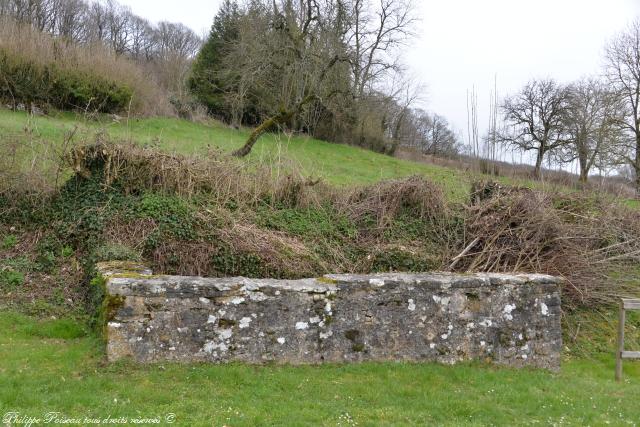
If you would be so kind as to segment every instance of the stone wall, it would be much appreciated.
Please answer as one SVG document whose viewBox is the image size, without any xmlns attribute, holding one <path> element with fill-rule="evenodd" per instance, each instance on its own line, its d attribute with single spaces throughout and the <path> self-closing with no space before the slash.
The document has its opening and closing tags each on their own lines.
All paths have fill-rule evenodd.
<svg viewBox="0 0 640 427">
<path fill-rule="evenodd" d="M 382 361 L 389 360 L 455 362 L 473 359 L 485 360 L 516 367 L 529 366 L 557 369 L 560 363 L 561 337 L 559 280 L 550 276 L 486 274 L 463 275 L 442 273 L 422 274 L 330 275 L 315 279 L 289 280 L 155 276 L 141 267 L 132 270 L 112 264 L 100 264 L 106 290 L 107 350 L 109 360 L 132 358 L 139 362 L 175 361 L 240 362 L 255 363 L 272 362 L 298 364 L 331 362 Z"/>
</svg>

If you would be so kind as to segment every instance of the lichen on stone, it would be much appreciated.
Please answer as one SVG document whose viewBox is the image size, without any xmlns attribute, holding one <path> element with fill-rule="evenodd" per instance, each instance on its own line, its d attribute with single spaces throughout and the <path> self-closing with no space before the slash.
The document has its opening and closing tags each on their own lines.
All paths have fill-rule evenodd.
<svg viewBox="0 0 640 427">
<path fill-rule="evenodd" d="M 559 286 L 546 277 L 543 286 L 537 286 L 538 282 L 511 276 L 388 273 L 372 275 L 332 275 L 325 280 L 311 279 L 287 280 L 234 278 L 201 278 L 176 276 L 110 277 L 109 287 L 100 278 L 104 291 L 113 293 L 103 299 L 104 314 L 112 318 L 103 323 L 109 330 L 107 353 L 110 360 L 131 356 L 140 362 L 177 361 L 312 363 L 331 362 L 403 360 L 455 363 L 463 360 L 492 358 L 494 362 L 514 366 L 534 366 L 552 368 L 559 366 L 561 343 L 560 316 L 555 315 L 559 306 Z M 372 286 L 371 279 L 383 281 L 383 286 Z"/>
</svg>

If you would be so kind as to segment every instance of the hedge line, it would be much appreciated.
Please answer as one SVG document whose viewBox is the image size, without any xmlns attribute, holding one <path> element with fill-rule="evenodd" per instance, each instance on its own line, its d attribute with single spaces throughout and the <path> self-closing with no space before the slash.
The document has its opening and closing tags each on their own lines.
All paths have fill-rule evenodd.
<svg viewBox="0 0 640 427">
<path fill-rule="evenodd" d="M 125 110 L 131 101 L 133 91 L 125 85 L 119 84 L 94 74 L 71 69 L 62 68 L 54 63 L 43 65 L 0 49 L 0 99 L 13 104 L 14 107 L 21 103 L 29 107 L 34 105 L 51 107 L 63 110 L 73 110 L 80 109 L 108 113 L 116 113 Z"/>
</svg>

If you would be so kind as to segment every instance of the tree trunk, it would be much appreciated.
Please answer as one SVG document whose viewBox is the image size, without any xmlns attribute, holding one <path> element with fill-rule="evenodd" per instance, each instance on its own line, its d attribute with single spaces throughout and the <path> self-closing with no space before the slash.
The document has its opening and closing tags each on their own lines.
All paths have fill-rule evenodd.
<svg viewBox="0 0 640 427">
<path fill-rule="evenodd" d="M 541 168 L 544 156 L 544 150 L 541 146 L 538 150 L 537 154 L 535 167 L 534 172 L 534 178 L 538 180 L 541 178 Z"/>
<path fill-rule="evenodd" d="M 250 153 L 254 145 L 260 137 L 263 134 L 275 126 L 286 123 L 294 114 L 294 112 L 283 111 L 278 114 L 267 119 L 252 132 L 243 146 L 239 149 L 233 152 L 232 155 L 236 157 L 244 157 Z"/>
<path fill-rule="evenodd" d="M 636 198 L 640 198 L 640 132 L 636 132 L 636 141 L 635 164 L 632 166 L 636 174 L 635 179 Z"/>
<path fill-rule="evenodd" d="M 580 171 L 579 182 L 583 184 L 587 182 L 588 178 L 589 168 L 588 161 L 585 153 L 580 153 L 579 156 L 579 161 Z"/>
<path fill-rule="evenodd" d="M 580 171 L 579 182 L 583 184 L 586 184 L 588 180 L 588 171 L 584 169 L 581 169 Z"/>
</svg>

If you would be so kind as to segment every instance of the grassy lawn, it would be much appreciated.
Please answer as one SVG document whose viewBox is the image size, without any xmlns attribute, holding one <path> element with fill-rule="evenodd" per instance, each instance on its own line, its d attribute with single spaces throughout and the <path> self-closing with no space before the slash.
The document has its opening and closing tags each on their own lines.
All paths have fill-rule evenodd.
<svg viewBox="0 0 640 427">
<path fill-rule="evenodd" d="M 103 132 L 115 139 L 157 144 L 164 149 L 186 154 L 202 152 L 209 147 L 214 147 L 229 153 L 243 144 L 249 134 L 249 130 L 235 130 L 215 121 L 206 125 L 173 118 L 123 119 L 117 123 L 107 117 L 97 120 L 85 120 L 73 113 L 57 113 L 50 116 L 33 117 L 21 112 L 14 112 L 0 108 L 0 138 L 14 138 L 21 141 L 28 140 L 61 142 L 75 128 L 75 139 L 92 141 L 98 133 Z M 413 175 L 423 175 L 442 185 L 450 198 L 456 200 L 463 200 L 468 193 L 470 178 L 464 172 L 437 166 L 402 160 L 355 147 L 330 143 L 302 136 L 289 137 L 283 134 L 267 134 L 260 139 L 249 157 L 253 160 L 263 161 L 272 164 L 279 164 L 278 160 L 285 164 L 292 164 L 308 176 L 321 177 L 334 185 L 367 184 L 383 180 Z"/>
<path fill-rule="evenodd" d="M 105 365 L 99 342 L 75 323 L 63 320 L 38 322 L 23 316 L 4 312 L 0 314 L 0 414 L 12 411 L 35 417 L 54 410 L 69 418 L 140 417 L 164 417 L 170 413 L 175 414 L 175 425 L 251 426 L 256 425 L 531 425 L 636 425 L 640 420 L 640 364 L 627 363 L 625 383 L 617 384 L 613 379 L 613 358 L 609 353 L 593 358 L 566 358 L 561 373 L 555 374 L 543 371 L 501 369 L 477 364 L 449 365 L 395 363 L 290 367 L 286 366 L 200 365 L 183 366 L 172 364 L 142 366 L 125 363 Z"/>
</svg>

